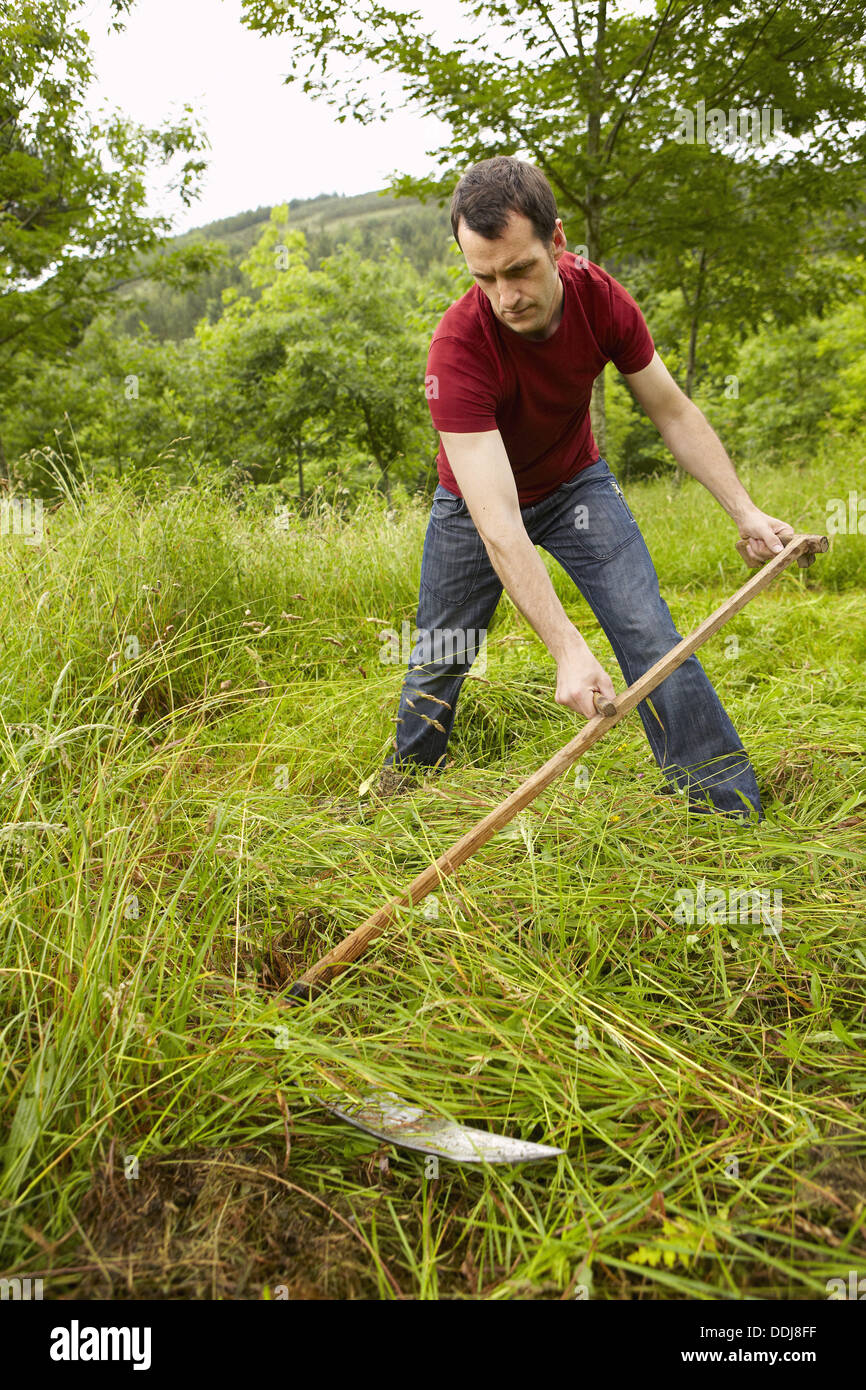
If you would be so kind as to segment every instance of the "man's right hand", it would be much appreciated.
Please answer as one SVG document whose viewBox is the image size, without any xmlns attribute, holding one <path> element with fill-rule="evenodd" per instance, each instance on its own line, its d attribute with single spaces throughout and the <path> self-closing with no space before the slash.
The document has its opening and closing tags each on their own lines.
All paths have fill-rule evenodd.
<svg viewBox="0 0 866 1390">
<path fill-rule="evenodd" d="M 593 696 L 596 691 L 612 700 L 617 696 L 612 681 L 604 669 L 593 655 L 583 638 L 577 636 L 566 652 L 561 655 L 557 662 L 557 679 L 555 697 L 557 703 L 591 718 L 596 715 Z"/>
</svg>

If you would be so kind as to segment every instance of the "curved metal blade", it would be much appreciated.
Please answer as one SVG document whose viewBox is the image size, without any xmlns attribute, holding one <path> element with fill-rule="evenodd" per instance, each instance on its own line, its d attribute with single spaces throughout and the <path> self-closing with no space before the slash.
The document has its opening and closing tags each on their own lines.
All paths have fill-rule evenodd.
<svg viewBox="0 0 866 1390">
<path fill-rule="evenodd" d="M 516 1139 L 463 1125 L 406 1103 L 395 1093 L 375 1090 L 356 1101 L 348 1100 L 337 1104 L 320 1096 L 316 1097 L 328 1111 L 369 1134 L 398 1146 L 449 1159 L 461 1163 L 508 1163 L 535 1162 L 556 1157 L 564 1153 L 563 1149 Z"/>
</svg>

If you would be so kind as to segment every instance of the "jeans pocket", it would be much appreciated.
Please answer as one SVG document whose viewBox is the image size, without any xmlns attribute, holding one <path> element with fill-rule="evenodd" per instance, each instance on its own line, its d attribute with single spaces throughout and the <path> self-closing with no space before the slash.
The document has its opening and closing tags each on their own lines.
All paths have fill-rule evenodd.
<svg viewBox="0 0 866 1390">
<path fill-rule="evenodd" d="M 437 498 L 433 502 L 424 543 L 421 570 L 421 587 L 434 596 L 448 610 L 460 607 L 469 597 L 475 587 L 483 559 L 486 553 L 484 545 L 462 498 Z"/>
<path fill-rule="evenodd" d="M 595 560 L 607 560 L 617 553 L 640 533 L 636 520 L 631 512 L 621 487 L 604 460 L 599 460 L 605 467 L 585 479 L 584 486 L 576 485 L 569 496 L 576 541 L 589 557 Z"/>
<path fill-rule="evenodd" d="M 466 510 L 465 499 L 452 494 L 437 494 L 434 498 L 431 509 L 431 517 L 436 521 L 446 521 L 450 518 L 460 514 Z"/>
</svg>

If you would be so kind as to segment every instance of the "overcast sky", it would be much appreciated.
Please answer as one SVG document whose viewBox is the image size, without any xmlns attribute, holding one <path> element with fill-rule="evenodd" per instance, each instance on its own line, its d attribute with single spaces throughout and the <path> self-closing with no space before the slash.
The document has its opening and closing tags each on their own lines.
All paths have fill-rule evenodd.
<svg viewBox="0 0 866 1390">
<path fill-rule="evenodd" d="M 247 209 L 325 192 L 360 193 L 385 186 L 391 172 L 429 173 L 433 163 L 425 154 L 447 138 L 447 126 L 404 110 L 390 121 L 363 127 L 349 120 L 341 126 L 325 101 L 315 101 L 282 81 L 291 64 L 290 40 L 283 37 L 262 38 L 240 24 L 241 0 L 139 0 L 122 34 L 107 34 L 108 0 L 85 0 L 80 22 L 90 34 L 97 78 L 90 102 L 95 109 L 103 99 L 138 121 L 157 125 L 190 101 L 198 113 L 211 142 L 202 197 L 188 210 L 154 186 L 150 211 L 178 212 L 174 224 L 176 232 Z M 456 0 L 414 0 L 413 6 L 429 17 L 430 29 L 442 38 L 466 28 Z"/>
</svg>

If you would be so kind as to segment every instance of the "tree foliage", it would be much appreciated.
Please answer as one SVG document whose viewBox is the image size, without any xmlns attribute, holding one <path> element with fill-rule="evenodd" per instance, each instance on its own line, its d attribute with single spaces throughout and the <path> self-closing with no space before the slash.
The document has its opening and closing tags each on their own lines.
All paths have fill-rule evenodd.
<svg viewBox="0 0 866 1390">
<path fill-rule="evenodd" d="M 149 129 L 108 110 L 95 120 L 85 104 L 93 75 L 88 36 L 81 23 L 79 0 L 21 0 L 0 10 L 0 365 L 5 373 L 22 371 L 37 358 L 59 353 L 78 340 L 87 323 L 124 280 L 140 274 L 141 257 L 164 246 L 171 221 L 146 213 L 147 179 L 154 166 L 174 169 L 174 188 L 186 205 L 194 198 L 204 166 L 204 137 L 187 105 L 182 119 Z M 151 259 L 151 273 L 174 283 L 187 283 L 214 259 L 210 248 L 175 248 Z"/>
<path fill-rule="evenodd" d="M 397 76 L 404 96 L 417 108 L 446 122 L 451 135 L 434 155 L 436 167 L 426 179 L 397 175 L 393 184 L 399 191 L 446 195 L 462 167 L 501 152 L 524 155 L 545 171 L 556 193 L 567 229 L 591 260 L 614 267 L 630 255 L 658 265 L 660 277 L 679 276 L 693 336 L 688 388 L 695 382 L 697 335 L 710 312 L 760 315 L 803 295 L 803 278 L 789 272 L 804 230 L 860 195 L 859 169 L 866 146 L 863 21 L 861 0 L 725 0 L 658 0 L 640 11 L 616 0 L 464 0 L 466 24 L 453 44 L 438 43 L 418 12 L 406 13 L 375 0 L 359 5 L 338 0 L 243 0 L 245 21 L 258 32 L 291 36 L 295 63 L 289 79 L 336 105 L 340 117 L 367 122 L 390 113 L 377 77 L 383 71 Z M 691 145 L 680 142 L 679 112 L 699 105 L 731 115 L 722 138 Z M 784 135 L 767 145 L 736 112 L 765 109 L 782 112 Z M 598 442 L 604 447 L 603 375 L 596 383 L 593 418 Z"/>
<path fill-rule="evenodd" d="M 70 455 L 79 453 L 94 469 L 121 473 L 158 463 L 178 479 L 189 476 L 203 459 L 232 465 L 256 485 L 281 486 L 302 501 L 315 486 L 354 492 L 375 485 L 388 493 L 395 482 L 414 488 L 429 476 L 437 446 L 425 397 L 424 371 L 430 332 L 446 306 L 462 288 L 458 271 L 439 268 L 422 277 L 394 244 L 385 258 L 367 260 L 351 241 L 313 270 L 303 233 L 289 226 L 286 207 L 274 209 L 260 239 L 242 264 L 244 284 L 227 288 L 218 319 L 202 318 L 193 337 L 181 343 L 160 342 L 145 330 L 133 336 L 117 332 L 105 314 L 91 322 L 75 352 L 61 359 L 47 359 L 7 396 L 9 453 L 20 458 L 30 450 L 57 445 Z"/>
</svg>

